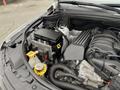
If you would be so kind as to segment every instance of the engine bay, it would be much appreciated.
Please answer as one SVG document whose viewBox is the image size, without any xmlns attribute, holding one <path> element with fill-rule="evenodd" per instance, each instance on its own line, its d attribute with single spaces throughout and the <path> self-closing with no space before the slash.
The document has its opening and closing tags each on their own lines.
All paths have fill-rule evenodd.
<svg viewBox="0 0 120 90">
<path fill-rule="evenodd" d="M 115 77 L 119 77 L 120 69 L 120 61 L 119 63 L 120 55 L 120 35 L 119 28 L 109 26 L 109 25 L 93 21 L 87 20 L 76 20 L 78 21 L 67 19 L 65 17 L 65 21 L 62 17 L 62 19 L 59 19 L 52 21 L 45 19 L 43 23 L 42 22 L 42 27 L 39 26 L 32 31 L 28 36 L 25 45 L 27 61 L 30 66 L 34 72 L 34 73 L 40 77 L 44 77 L 54 85 L 64 90 L 105 90 L 105 88 L 110 86 L 111 82 L 114 78 Z"/>
</svg>

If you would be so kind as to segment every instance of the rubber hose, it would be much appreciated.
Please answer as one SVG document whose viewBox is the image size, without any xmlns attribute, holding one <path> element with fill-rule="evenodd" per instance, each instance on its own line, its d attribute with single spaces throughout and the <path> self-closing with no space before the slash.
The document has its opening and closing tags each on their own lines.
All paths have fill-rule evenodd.
<svg viewBox="0 0 120 90">
<path fill-rule="evenodd" d="M 111 63 L 106 61 L 105 63 L 105 60 L 97 59 L 92 59 L 93 63 L 97 66 L 100 65 L 98 66 L 102 68 L 101 71 L 103 70 L 106 69 L 110 72 L 113 74 L 111 75 L 118 75 L 119 73 L 119 71 L 111 66 L 113 65 L 113 66 L 115 65 Z M 103 72 L 104 72 L 105 71 L 103 71 Z M 106 74 L 107 74 L 107 73 L 106 72 Z"/>
<path fill-rule="evenodd" d="M 54 78 L 54 73 L 55 75 L 56 70 L 63 70 L 67 72 L 68 73 L 75 75 L 73 71 L 69 68 L 64 65 L 60 64 L 56 64 L 51 67 L 49 75 L 50 79 L 52 82 L 53 83 L 57 86 L 63 89 L 68 90 L 86 90 L 82 88 L 72 84 L 65 82 L 60 81 Z"/>
</svg>

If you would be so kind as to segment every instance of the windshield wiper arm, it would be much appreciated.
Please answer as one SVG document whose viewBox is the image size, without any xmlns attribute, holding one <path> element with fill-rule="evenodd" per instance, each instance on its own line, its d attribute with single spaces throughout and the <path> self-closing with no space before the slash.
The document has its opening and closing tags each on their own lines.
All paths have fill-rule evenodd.
<svg viewBox="0 0 120 90">
<path fill-rule="evenodd" d="M 120 4 L 103 4 L 111 7 L 120 7 Z"/>
<path fill-rule="evenodd" d="M 85 2 L 73 1 L 59 1 L 59 3 L 64 3 L 76 5 L 81 5 L 92 6 L 97 7 L 108 10 L 113 11 L 119 14 L 120 14 L 120 10 L 117 9 L 113 7 L 107 5 L 99 4 L 89 3 Z"/>
</svg>

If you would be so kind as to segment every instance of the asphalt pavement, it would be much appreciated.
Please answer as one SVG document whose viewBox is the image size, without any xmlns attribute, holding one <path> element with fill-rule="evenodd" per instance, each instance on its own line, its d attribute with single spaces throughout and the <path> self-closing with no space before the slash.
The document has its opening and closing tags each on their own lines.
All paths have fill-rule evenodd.
<svg viewBox="0 0 120 90">
<path fill-rule="evenodd" d="M 27 22 L 31 20 L 36 17 L 40 16 L 41 15 L 45 12 L 46 12 L 47 8 L 53 3 L 53 0 L 17 0 L 19 1 L 11 4 L 6 5 L 8 6 L 2 6 L 1 4 L 0 9 L 0 41 L 3 41 L 5 37 L 11 33 L 11 32 L 15 30 L 22 25 Z"/>
</svg>

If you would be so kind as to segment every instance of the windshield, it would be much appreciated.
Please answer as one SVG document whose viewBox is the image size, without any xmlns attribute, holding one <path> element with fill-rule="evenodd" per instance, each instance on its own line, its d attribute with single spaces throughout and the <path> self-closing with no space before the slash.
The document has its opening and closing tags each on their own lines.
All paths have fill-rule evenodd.
<svg viewBox="0 0 120 90">
<path fill-rule="evenodd" d="M 61 1 L 75 1 L 86 2 L 98 4 L 120 4 L 120 0 L 58 0 Z"/>
</svg>

